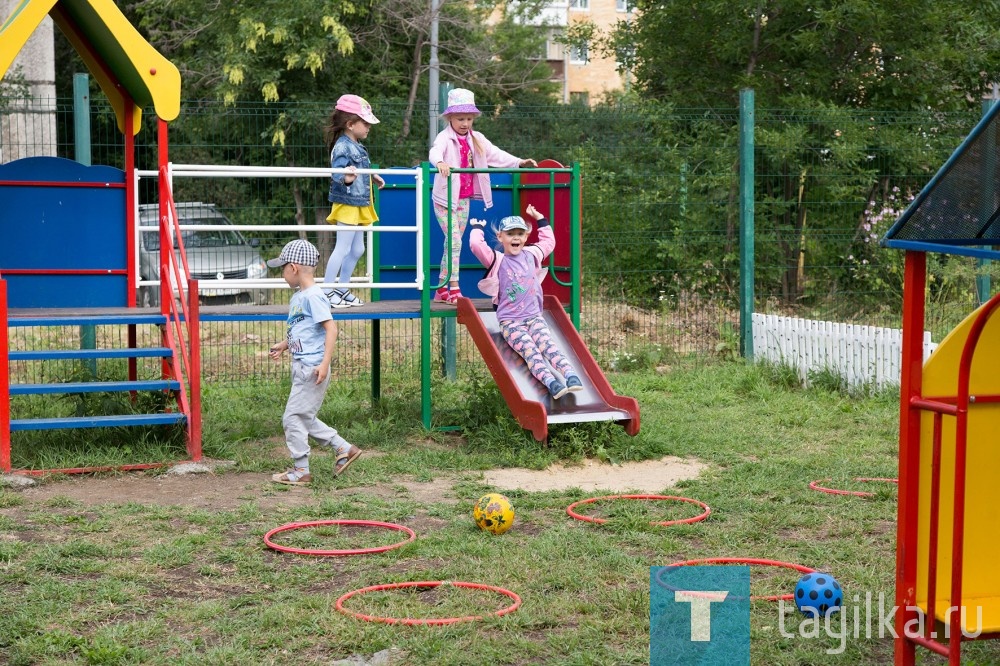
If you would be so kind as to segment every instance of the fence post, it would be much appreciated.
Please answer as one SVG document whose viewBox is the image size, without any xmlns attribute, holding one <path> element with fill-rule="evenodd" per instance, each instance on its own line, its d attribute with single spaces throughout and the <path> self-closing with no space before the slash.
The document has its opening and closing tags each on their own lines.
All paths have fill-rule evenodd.
<svg viewBox="0 0 1000 666">
<path fill-rule="evenodd" d="M 983 304 L 991 298 L 991 277 L 989 271 L 991 261 L 987 259 L 977 258 L 976 285 L 979 306 Z M 982 201 L 992 204 L 994 196 L 993 190 L 994 186 L 993 179 L 995 155 L 993 151 L 988 150 L 984 152 L 983 172 L 984 176 L 980 183 L 983 189 Z M 987 130 L 988 134 L 986 145 L 995 145 L 996 126 L 992 123 Z M 996 99 L 983 99 L 982 104 L 982 115 L 986 115 L 997 101 Z M 987 217 L 992 214 L 992 210 L 984 212 Z"/>
<path fill-rule="evenodd" d="M 78 163 L 88 166 L 92 164 L 91 145 L 90 116 L 89 75 L 85 73 L 75 73 L 73 79 L 74 154 Z M 80 349 L 96 349 L 96 326 L 83 324 L 80 328 Z M 89 359 L 81 362 L 91 378 L 97 376 L 97 359 Z"/>
<path fill-rule="evenodd" d="M 754 306 L 754 89 L 741 89 L 739 101 L 739 200 L 740 222 L 740 288 L 739 292 L 740 308 L 740 354 L 747 359 L 753 359 L 752 330 L 752 317 Z"/>
<path fill-rule="evenodd" d="M 441 319 L 441 356 L 443 373 L 447 379 L 453 381 L 457 379 L 457 322 L 455 317 L 446 317 Z M 432 134 L 431 144 L 439 131 L 445 128 L 446 122 L 438 112 L 438 116 L 432 123 L 434 130 Z M 439 99 L 447 100 L 448 95 L 454 86 L 449 82 L 442 82 L 439 86 Z M 452 267 L 453 275 L 459 274 L 460 262 Z M 440 109 L 446 108 L 446 102 L 440 105 Z"/>
</svg>

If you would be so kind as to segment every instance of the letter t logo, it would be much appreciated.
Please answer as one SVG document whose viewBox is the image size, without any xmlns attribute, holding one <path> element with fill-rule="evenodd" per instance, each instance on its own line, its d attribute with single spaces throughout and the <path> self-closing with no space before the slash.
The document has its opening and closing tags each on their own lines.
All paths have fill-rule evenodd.
<svg viewBox="0 0 1000 666">
<path fill-rule="evenodd" d="M 694 592 L 677 590 L 674 594 L 674 601 L 678 603 L 691 603 L 691 641 L 704 642 L 711 641 L 711 603 L 724 601 L 728 595 L 728 591 L 698 591 Z"/>
</svg>

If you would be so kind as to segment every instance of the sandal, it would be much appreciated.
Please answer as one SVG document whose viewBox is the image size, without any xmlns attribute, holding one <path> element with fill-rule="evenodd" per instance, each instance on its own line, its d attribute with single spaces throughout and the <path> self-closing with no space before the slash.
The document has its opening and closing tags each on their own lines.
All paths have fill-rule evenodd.
<svg viewBox="0 0 1000 666">
<path fill-rule="evenodd" d="M 460 290 L 461 289 L 457 287 L 449 290 L 449 297 L 451 303 L 457 303 L 458 299 L 462 298 L 463 296 Z"/>
<path fill-rule="evenodd" d="M 434 295 L 433 300 L 435 302 L 453 305 L 457 302 L 457 298 L 453 297 L 454 292 L 450 292 L 448 288 L 442 287 L 437 290 Z"/>
<path fill-rule="evenodd" d="M 271 480 L 274 482 L 289 485 L 309 485 L 311 482 L 311 474 L 305 470 L 294 468 L 285 472 L 272 475 Z"/>
<path fill-rule="evenodd" d="M 347 452 L 338 456 L 334 472 L 334 477 L 341 475 L 362 453 L 361 449 L 353 445 L 351 445 Z"/>
</svg>

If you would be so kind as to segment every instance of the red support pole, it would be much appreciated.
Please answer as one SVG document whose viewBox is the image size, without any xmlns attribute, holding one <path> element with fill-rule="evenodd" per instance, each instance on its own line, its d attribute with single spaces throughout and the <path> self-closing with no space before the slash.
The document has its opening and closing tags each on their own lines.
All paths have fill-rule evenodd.
<svg viewBox="0 0 1000 666">
<path fill-rule="evenodd" d="M 134 212 L 136 208 L 137 198 L 135 171 L 135 157 L 134 136 L 131 130 L 133 126 L 133 112 L 131 104 L 127 104 L 125 110 L 125 149 L 124 153 L 125 169 L 126 225 L 127 289 L 126 299 L 127 307 L 132 308 L 136 307 L 137 278 L 138 272 L 136 246 L 137 221 Z M 136 358 L 129 358 L 126 363 L 129 381 L 136 381 L 138 377 L 138 362 Z M 129 324 L 127 328 L 128 345 L 131 350 L 137 346 L 137 333 L 135 324 Z M 131 400 L 136 401 L 137 392 L 130 392 Z"/>
<path fill-rule="evenodd" d="M 0 471 L 8 474 L 11 470 L 11 419 L 9 385 L 10 378 L 8 328 L 7 282 L 0 278 Z"/>
<path fill-rule="evenodd" d="M 925 320 L 926 254 L 908 250 L 905 255 L 903 309 L 902 363 L 901 368 L 899 446 L 896 581 L 895 666 L 912 666 L 915 661 L 915 643 L 906 636 L 905 626 L 917 617 L 916 602 L 917 547 L 919 480 L 920 428 L 921 412 L 913 404 L 913 400 L 922 398 L 923 334 Z"/>
<path fill-rule="evenodd" d="M 137 231 L 136 227 L 137 221 L 134 213 L 137 207 L 137 185 L 135 159 L 135 141 L 133 131 L 133 104 L 131 100 L 126 100 L 125 109 L 124 153 L 126 233 L 127 285 L 126 303 L 129 308 L 136 307 L 137 278 L 138 274 L 136 245 Z"/>
<path fill-rule="evenodd" d="M 173 250 L 173 245 L 168 228 L 167 220 L 169 213 L 170 186 L 167 181 L 168 149 L 168 139 L 167 124 L 158 118 L 158 133 L 157 137 L 158 157 L 158 191 L 159 203 L 158 220 L 159 246 L 160 312 L 169 319 L 166 324 L 161 330 L 161 343 L 166 345 L 168 339 L 166 331 L 169 324 L 170 304 L 173 297 L 170 281 L 170 261 Z M 161 377 L 167 378 L 172 376 L 172 370 L 168 360 L 164 359 L 161 363 Z"/>
<path fill-rule="evenodd" d="M 933 444 L 932 449 L 929 527 L 927 603 L 927 610 L 928 621 L 925 628 L 925 637 L 931 640 L 935 627 L 934 619 L 936 611 L 937 577 L 937 568 L 939 529 L 941 464 L 942 432 L 942 413 L 938 412 L 933 414 L 934 423 L 933 428 Z"/>
</svg>

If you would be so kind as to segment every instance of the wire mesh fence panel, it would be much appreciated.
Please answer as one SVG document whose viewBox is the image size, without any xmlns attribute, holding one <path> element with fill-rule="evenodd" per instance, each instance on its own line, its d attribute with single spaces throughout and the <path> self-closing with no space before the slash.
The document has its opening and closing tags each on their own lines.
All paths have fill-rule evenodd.
<svg viewBox="0 0 1000 666">
<path fill-rule="evenodd" d="M 580 164 L 582 176 L 583 272 L 583 334 L 598 360 L 609 370 L 699 360 L 738 351 L 740 246 L 738 109 L 678 109 L 652 104 L 514 106 L 485 107 L 475 126 L 499 147 L 517 156 Z M 880 237 L 979 119 L 976 113 L 761 109 L 756 112 L 755 189 L 756 312 L 834 322 L 899 327 L 903 254 L 878 247 Z M 290 103 L 225 105 L 211 100 L 187 100 L 169 130 L 170 160 L 176 164 L 328 168 L 329 152 L 325 134 L 329 105 Z M 209 204 L 235 226 L 324 225 L 329 210 L 327 178 L 222 177 L 174 179 L 175 202 Z M 282 335 L 282 322 L 206 322 L 202 333 L 204 374 L 207 381 L 237 381 L 254 377 L 283 378 L 288 369 L 267 359 L 266 349 Z M 996 268 L 963 258 L 931 256 L 927 328 L 937 341 L 978 302 L 977 280 Z M 427 108 L 372 100 L 380 120 L 365 143 L 373 162 L 383 167 L 412 167 L 427 158 Z M 384 371 L 418 367 L 420 321 L 382 322 L 379 347 Z M 333 232 L 240 230 L 246 267 L 277 253 L 285 242 L 300 235 L 316 243 L 325 259 L 336 243 Z M 55 138 L 23 124 L 13 126 L 21 143 L 40 153 L 74 158 L 72 104 L 58 99 L 54 114 Z M 371 372 L 372 323 L 343 322 L 335 358 L 342 376 L 361 377 Z M 92 163 L 123 167 L 123 141 L 110 108 L 96 95 L 91 107 Z M 135 143 L 138 169 L 154 169 L 157 163 L 156 120 L 148 113 Z M 459 327 L 459 371 L 476 363 L 476 351 Z M 140 180 L 139 202 L 152 205 L 157 199 L 156 177 Z M 289 291 L 280 285 L 269 293 L 270 304 L 287 303 Z M 411 236 L 380 241 L 414 243 Z"/>
<path fill-rule="evenodd" d="M 861 111 L 806 114 L 795 110 L 765 110 L 757 112 L 756 169 L 756 267 L 757 310 L 764 313 L 802 316 L 809 319 L 897 327 L 901 321 L 903 252 L 881 248 L 878 241 L 979 120 L 975 113 L 900 113 Z M 950 305 L 967 312 L 975 298 L 975 262 L 962 258 L 930 255 L 931 294 L 944 290 L 942 308 L 929 310 L 928 326 L 937 341 L 957 322 L 948 312 Z"/>
</svg>

